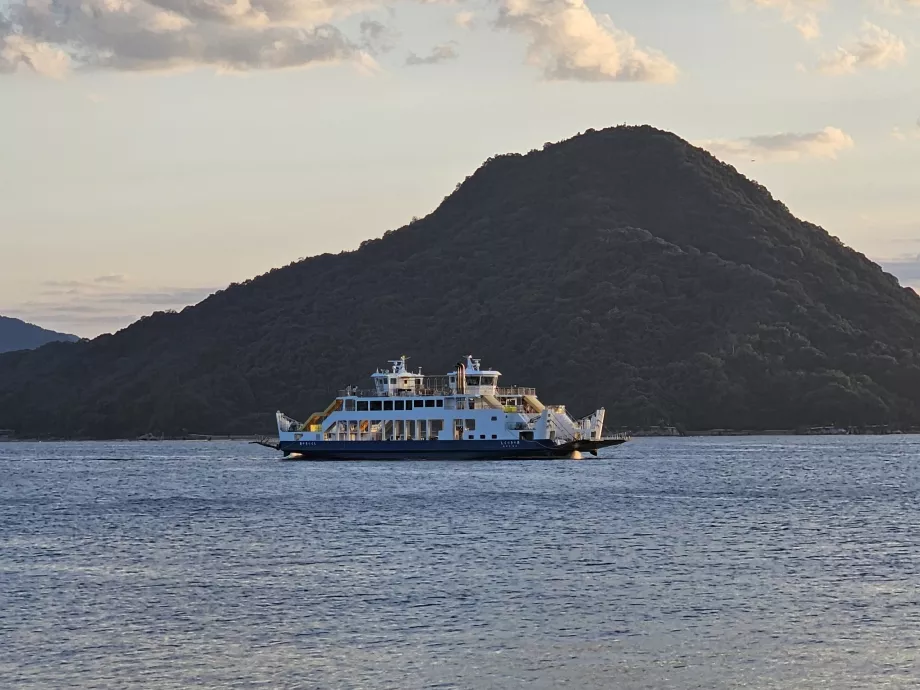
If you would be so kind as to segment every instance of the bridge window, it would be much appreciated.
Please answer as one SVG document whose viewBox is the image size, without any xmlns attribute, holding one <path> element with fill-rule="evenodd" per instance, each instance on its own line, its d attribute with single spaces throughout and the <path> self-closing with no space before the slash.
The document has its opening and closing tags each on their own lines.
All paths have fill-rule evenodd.
<svg viewBox="0 0 920 690">
<path fill-rule="evenodd" d="M 425 407 L 431 408 L 435 406 L 435 401 L 432 399 L 430 399 L 425 401 Z"/>
<path fill-rule="evenodd" d="M 383 410 L 393 410 L 393 401 L 389 400 L 385 400 L 387 401 L 383 401 Z"/>
<path fill-rule="evenodd" d="M 346 399 L 344 402 L 344 411 L 355 411 L 356 406 L 354 399 Z"/>
<path fill-rule="evenodd" d="M 395 410 L 404 410 L 405 404 L 406 403 L 402 400 L 396 400 L 395 402 L 394 400 Z"/>
<path fill-rule="evenodd" d="M 368 409 L 368 401 L 364 400 L 360 400 L 358 401 L 357 402 L 357 411 L 367 411 Z"/>
<path fill-rule="evenodd" d="M 438 399 L 436 402 L 436 407 L 442 408 L 444 405 L 444 400 L 442 399 Z"/>
<path fill-rule="evenodd" d="M 373 411 L 379 411 L 383 408 L 382 407 L 381 401 L 377 400 L 372 400 L 374 401 L 370 401 L 370 410 Z"/>
</svg>

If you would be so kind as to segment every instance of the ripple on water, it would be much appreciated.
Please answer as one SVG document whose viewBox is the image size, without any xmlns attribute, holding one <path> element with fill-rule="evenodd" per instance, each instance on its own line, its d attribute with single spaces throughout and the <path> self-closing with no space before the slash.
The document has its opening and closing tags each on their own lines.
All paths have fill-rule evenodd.
<svg viewBox="0 0 920 690">
<path fill-rule="evenodd" d="M 0 443 L 0 686 L 21 688 L 210 688 L 214 687 L 327 688 L 826 688 L 915 687 L 920 638 L 920 502 L 920 438 L 902 437 L 643 439 L 582 462 L 313 464 L 277 462 L 269 451 L 241 443 Z"/>
</svg>

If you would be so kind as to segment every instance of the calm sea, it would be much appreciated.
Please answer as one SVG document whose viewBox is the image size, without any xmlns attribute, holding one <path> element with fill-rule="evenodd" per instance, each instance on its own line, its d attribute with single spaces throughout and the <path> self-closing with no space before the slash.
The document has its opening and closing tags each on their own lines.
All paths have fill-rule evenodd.
<svg viewBox="0 0 920 690">
<path fill-rule="evenodd" d="M 270 450 L 240 443 L 0 443 L 0 688 L 626 688 L 916 688 L 920 683 L 920 437 L 902 437 L 641 439 L 591 460 L 499 463 L 280 463 Z"/>
</svg>

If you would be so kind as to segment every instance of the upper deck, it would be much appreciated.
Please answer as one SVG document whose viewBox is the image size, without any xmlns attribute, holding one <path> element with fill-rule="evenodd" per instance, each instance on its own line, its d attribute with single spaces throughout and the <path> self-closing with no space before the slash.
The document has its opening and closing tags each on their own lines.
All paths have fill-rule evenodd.
<svg viewBox="0 0 920 690">
<path fill-rule="evenodd" d="M 425 377 L 426 381 L 414 390 L 381 391 L 377 389 L 360 389 L 356 387 L 348 387 L 337 392 L 337 397 L 342 398 L 350 397 L 369 398 L 417 397 L 451 397 L 459 395 L 480 395 L 468 392 L 463 394 L 456 393 L 453 388 L 447 385 L 431 384 L 428 379 L 446 377 Z M 496 386 L 491 389 L 491 394 L 497 397 L 505 397 L 536 396 L 536 388 L 520 387 L 502 387 Z"/>
<path fill-rule="evenodd" d="M 481 368 L 480 360 L 475 359 L 470 354 L 451 372 L 445 375 L 429 376 L 423 375 L 421 371 L 411 373 L 406 367 L 406 356 L 391 361 L 391 370 L 377 370 L 371 377 L 374 383 L 374 389 L 362 389 L 352 386 L 338 391 L 338 398 L 363 397 L 371 398 L 453 396 L 535 395 L 535 389 L 514 387 L 501 389 L 498 385 L 498 380 L 501 375 L 500 371 Z"/>
</svg>

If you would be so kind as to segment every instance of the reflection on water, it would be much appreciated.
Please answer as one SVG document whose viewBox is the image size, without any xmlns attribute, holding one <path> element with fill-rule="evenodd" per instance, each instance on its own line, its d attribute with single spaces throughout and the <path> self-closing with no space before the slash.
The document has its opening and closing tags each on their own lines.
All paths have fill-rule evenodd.
<svg viewBox="0 0 920 690">
<path fill-rule="evenodd" d="M 917 686 L 920 634 L 920 437 L 641 439 L 584 462 L 283 464 L 268 450 L 237 443 L 130 443 L 0 444 L 0 686 L 20 688 L 516 688 L 864 688 Z"/>
</svg>

